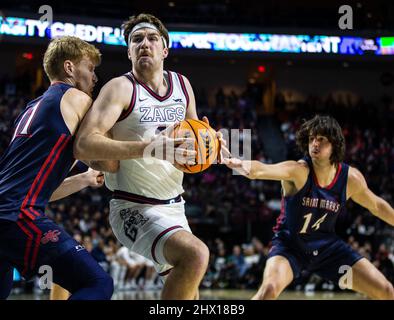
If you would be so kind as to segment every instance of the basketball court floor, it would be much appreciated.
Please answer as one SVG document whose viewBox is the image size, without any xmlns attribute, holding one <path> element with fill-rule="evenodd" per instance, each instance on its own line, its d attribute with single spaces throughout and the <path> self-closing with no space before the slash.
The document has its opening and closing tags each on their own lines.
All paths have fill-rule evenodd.
<svg viewBox="0 0 394 320">
<path fill-rule="evenodd" d="M 281 300 L 362 300 L 366 298 L 358 294 L 350 292 L 312 292 L 290 291 L 286 291 L 278 298 Z M 200 290 L 200 300 L 249 300 L 255 292 L 254 290 Z M 160 290 L 155 291 L 118 291 L 114 293 L 112 300 L 160 300 Z M 49 300 L 49 294 L 14 294 L 9 297 L 9 300 Z"/>
</svg>

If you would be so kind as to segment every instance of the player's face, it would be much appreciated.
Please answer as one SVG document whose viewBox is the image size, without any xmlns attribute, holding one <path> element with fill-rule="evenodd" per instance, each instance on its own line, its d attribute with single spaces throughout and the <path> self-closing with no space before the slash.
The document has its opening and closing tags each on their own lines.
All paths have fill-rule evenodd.
<svg viewBox="0 0 394 320">
<path fill-rule="evenodd" d="M 97 81 L 97 77 L 95 73 L 95 66 L 93 62 L 88 58 L 84 57 L 79 63 L 75 65 L 76 68 L 74 73 L 75 87 L 80 90 L 91 96 L 95 85 Z"/>
<path fill-rule="evenodd" d="M 319 160 L 328 160 L 330 157 L 332 153 L 332 145 L 330 141 L 329 141 L 327 137 L 320 135 L 310 135 L 309 138 L 309 153 L 312 159 Z"/>
<path fill-rule="evenodd" d="M 162 68 L 163 60 L 167 57 L 168 53 L 168 49 L 164 47 L 163 41 L 158 31 L 148 28 L 143 28 L 136 31 L 131 35 L 128 51 L 129 58 L 132 62 L 133 66 L 138 69 L 143 70 L 149 69 L 153 70 Z"/>
</svg>

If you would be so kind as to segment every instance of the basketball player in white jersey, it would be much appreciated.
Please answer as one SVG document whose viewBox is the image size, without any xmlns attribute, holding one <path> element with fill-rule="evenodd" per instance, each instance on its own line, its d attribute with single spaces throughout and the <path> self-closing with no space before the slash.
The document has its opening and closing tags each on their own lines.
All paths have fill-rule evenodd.
<svg viewBox="0 0 394 320">
<path fill-rule="evenodd" d="M 112 79 L 102 89 L 92 108 L 83 121 L 75 143 L 75 152 L 78 158 L 102 160 L 111 159 L 120 159 L 120 166 L 117 173 L 108 173 L 105 178 L 107 187 L 115 193 L 110 203 L 110 223 L 116 236 L 122 244 L 139 254 L 153 261 L 159 274 L 166 277 L 162 293 L 162 299 L 192 299 L 198 297 L 198 288 L 208 265 L 209 253 L 207 246 L 191 233 L 184 211 L 184 201 L 181 196 L 184 191 L 182 187 L 183 173 L 168 161 L 151 158 L 143 158 L 139 146 L 131 150 L 125 145 L 125 141 L 140 141 L 142 149 L 147 145 L 146 141 L 155 136 L 160 128 L 172 125 L 187 118 L 198 119 L 192 87 L 186 77 L 171 71 L 164 71 L 163 66 L 168 53 L 169 38 L 168 32 L 160 20 L 148 13 L 132 17 L 123 25 L 125 40 L 128 46 L 128 56 L 132 63 L 132 70 L 125 75 Z M 195 152 L 189 151 L 185 153 L 187 160 L 194 159 Z M 110 131 L 114 140 L 104 137 Z"/>
</svg>

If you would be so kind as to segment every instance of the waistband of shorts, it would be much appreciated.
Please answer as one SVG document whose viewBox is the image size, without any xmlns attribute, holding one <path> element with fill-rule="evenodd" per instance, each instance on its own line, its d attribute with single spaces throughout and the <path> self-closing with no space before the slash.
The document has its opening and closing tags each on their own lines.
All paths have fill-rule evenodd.
<svg viewBox="0 0 394 320">
<path fill-rule="evenodd" d="M 114 190 L 112 198 L 115 199 L 119 199 L 128 201 L 142 204 L 161 205 L 169 204 L 178 203 L 182 201 L 182 199 L 181 195 L 179 195 L 173 198 L 164 200 L 146 197 L 139 195 L 118 190 Z"/>
</svg>

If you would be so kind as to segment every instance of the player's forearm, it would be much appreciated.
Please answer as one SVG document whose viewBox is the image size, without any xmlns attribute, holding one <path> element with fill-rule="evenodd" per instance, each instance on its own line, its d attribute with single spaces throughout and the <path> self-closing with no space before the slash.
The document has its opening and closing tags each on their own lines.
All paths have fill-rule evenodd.
<svg viewBox="0 0 394 320">
<path fill-rule="evenodd" d="M 50 202 L 58 200 L 66 197 L 87 187 L 88 186 L 88 182 L 84 177 L 84 173 L 82 173 L 66 178 L 63 182 L 53 193 L 49 201 Z"/>
<path fill-rule="evenodd" d="M 266 164 L 259 161 L 251 161 L 251 165 L 250 174 L 251 179 L 269 180 L 278 181 L 284 180 L 287 181 L 295 181 L 297 178 L 297 173 L 296 171 L 301 169 L 297 163 L 292 161 L 288 161 L 275 164 Z"/>
<path fill-rule="evenodd" d="M 264 174 L 265 170 L 265 164 L 259 161 L 254 160 L 249 162 L 250 169 L 248 177 L 251 179 L 263 179 L 265 178 Z"/>
<path fill-rule="evenodd" d="M 119 141 L 111 139 L 99 134 L 92 134 L 88 136 L 77 137 L 74 146 L 74 155 L 77 159 L 86 160 L 119 160 L 139 158 L 143 157 L 144 151 L 149 142 L 143 141 Z"/>
<path fill-rule="evenodd" d="M 246 160 L 242 160 L 241 165 L 232 168 L 240 174 L 250 179 L 263 179 L 259 177 L 261 176 L 260 175 L 263 164 L 261 162 L 253 160 L 254 161 Z"/>
<path fill-rule="evenodd" d="M 246 176 L 250 178 L 250 179 L 271 180 L 281 180 L 278 178 L 274 177 L 275 172 L 274 171 L 271 164 L 271 168 L 270 166 L 259 161 L 253 160 L 254 161 L 249 161 L 249 174 Z"/>
<path fill-rule="evenodd" d="M 390 205 L 388 202 L 381 198 L 380 197 L 377 204 L 376 209 L 370 211 L 373 213 L 373 214 L 392 226 L 394 226 L 394 209 Z"/>
</svg>

